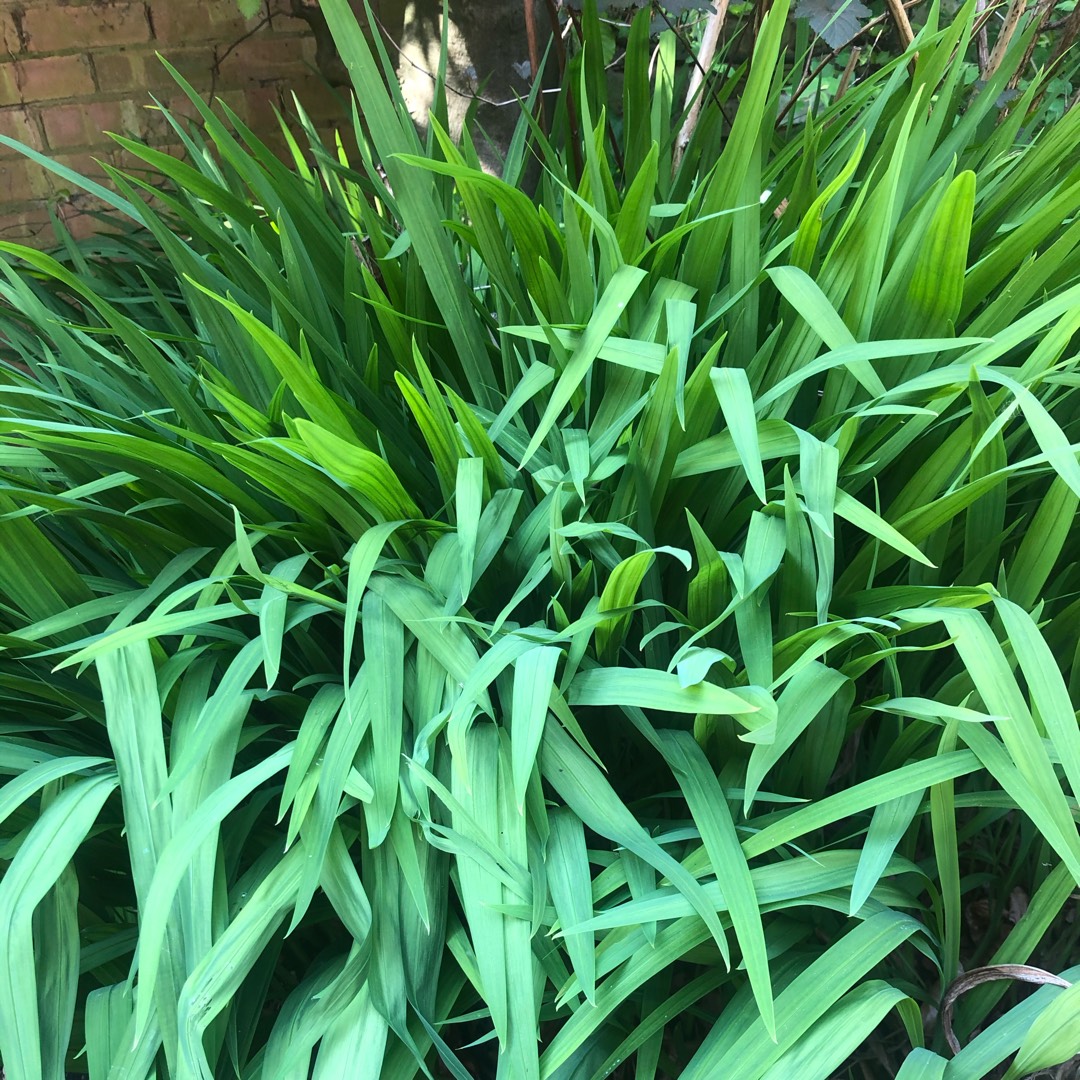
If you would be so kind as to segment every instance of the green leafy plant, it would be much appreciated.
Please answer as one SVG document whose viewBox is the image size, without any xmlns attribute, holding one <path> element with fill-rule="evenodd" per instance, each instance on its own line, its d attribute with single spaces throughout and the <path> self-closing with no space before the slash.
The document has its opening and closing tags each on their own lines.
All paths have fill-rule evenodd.
<svg viewBox="0 0 1080 1080">
<path fill-rule="evenodd" d="M 299 111 L 310 153 L 283 165 L 228 110 L 175 126 L 186 160 L 120 139 L 169 189 L 134 171 L 92 190 L 139 227 L 48 255 L 4 243 L 0 422 L 1 818 L 6 824 L 0 899 L 0 1047 L 8 1080 L 61 1076 L 66 1067 L 104 1077 L 546 1077 L 820 1078 L 885 1067 L 910 1077 L 988 1077 L 1019 1048 L 1012 1076 L 1072 1055 L 1078 996 L 1054 984 L 1007 1008 L 998 982 L 964 995 L 954 1025 L 964 1049 L 948 1064 L 936 1008 L 962 966 L 1034 963 L 1058 969 L 1074 940 L 1067 906 L 1080 878 L 1077 587 L 1076 335 L 1080 325 L 1078 110 L 1039 128 L 1054 103 L 1036 80 L 1003 117 L 996 102 L 1028 44 L 1021 34 L 987 86 L 968 85 L 974 1 L 946 26 L 932 12 L 913 49 L 801 125 L 775 123 L 793 76 L 781 57 L 785 0 L 765 19 L 751 67 L 708 102 L 673 172 L 678 113 L 670 33 L 651 64 L 647 12 L 630 31 L 618 138 L 614 136 L 593 7 L 547 135 L 526 107 L 500 179 L 481 172 L 469 131 L 454 145 L 438 108 L 423 146 L 343 0 L 322 3 L 357 89 L 356 151 L 322 145 Z M 996 916 L 1019 889 L 1026 901 L 1011 927 Z"/>
</svg>

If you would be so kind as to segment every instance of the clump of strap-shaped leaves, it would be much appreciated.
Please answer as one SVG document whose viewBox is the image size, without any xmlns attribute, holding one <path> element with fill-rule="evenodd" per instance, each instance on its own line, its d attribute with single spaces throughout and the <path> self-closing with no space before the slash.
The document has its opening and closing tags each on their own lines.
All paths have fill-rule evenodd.
<svg viewBox="0 0 1080 1080">
<path fill-rule="evenodd" d="M 527 103 L 500 180 L 480 171 L 470 134 L 451 142 L 437 112 L 422 143 L 342 0 L 323 1 L 361 102 L 351 157 L 304 129 L 286 166 L 237 120 L 191 99 L 197 125 L 174 121 L 183 161 L 120 138 L 147 168 L 90 188 L 138 227 L 49 256 L 2 243 L 3 368 L 0 372 L 0 811 L 0 1048 L 8 1080 L 58 1079 L 67 1066 L 105 1078 L 575 1077 L 810 1078 L 899 1069 L 903 1079 L 990 1076 L 1018 1049 L 1010 1079 L 1069 1057 L 1080 1009 L 1077 990 L 1048 984 L 1014 1008 L 988 983 L 956 1003 L 954 1061 L 933 1017 L 959 970 L 990 964 L 1040 964 L 1068 983 L 1069 901 L 1080 880 L 1077 618 L 1077 332 L 1080 327 L 1080 109 L 1042 128 L 1043 86 L 1035 77 L 1002 114 L 998 100 L 1026 53 L 1021 33 L 989 85 L 967 80 L 975 0 L 948 21 L 933 7 L 910 55 L 895 60 L 800 127 L 774 125 L 792 69 L 780 50 L 786 0 L 765 17 L 752 66 L 709 95 L 687 151 L 671 173 L 681 88 L 670 34 L 651 52 L 647 14 L 633 23 L 620 102 L 609 100 L 593 10 L 545 128 Z M 1017 891 L 1026 899 L 1013 926 L 997 917 Z"/>
</svg>

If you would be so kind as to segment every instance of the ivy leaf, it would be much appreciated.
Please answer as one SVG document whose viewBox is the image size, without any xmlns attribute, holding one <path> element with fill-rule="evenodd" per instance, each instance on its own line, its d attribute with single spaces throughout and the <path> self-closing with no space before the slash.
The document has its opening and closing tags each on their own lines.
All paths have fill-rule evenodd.
<svg viewBox="0 0 1080 1080">
<path fill-rule="evenodd" d="M 858 33 L 864 20 L 870 16 L 871 12 L 860 0 L 798 0 L 793 12 L 796 18 L 805 18 L 809 23 L 811 28 L 833 49 L 838 49 Z"/>
</svg>

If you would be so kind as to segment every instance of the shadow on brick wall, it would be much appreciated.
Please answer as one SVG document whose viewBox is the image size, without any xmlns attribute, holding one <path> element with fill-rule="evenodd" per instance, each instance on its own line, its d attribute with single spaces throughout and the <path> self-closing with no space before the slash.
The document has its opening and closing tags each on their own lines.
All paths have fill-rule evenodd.
<svg viewBox="0 0 1080 1080">
<path fill-rule="evenodd" d="M 234 0 L 0 0 L 0 132 L 94 179 L 106 181 L 102 163 L 125 167 L 127 155 L 105 134 L 110 131 L 142 140 L 171 153 L 179 151 L 177 136 L 153 102 L 152 95 L 180 116 L 195 112 L 158 58 L 160 52 L 205 98 L 218 97 L 276 150 L 284 149 L 273 108 L 287 107 L 295 90 L 316 126 L 324 130 L 342 121 L 342 99 L 316 70 L 317 44 L 306 21 L 289 14 L 290 0 L 267 0 L 262 12 L 249 21 L 241 18 Z M 98 202 L 12 149 L 0 145 L 0 238 L 42 244 L 51 242 L 50 207 L 78 236 L 96 230 Z"/>
</svg>

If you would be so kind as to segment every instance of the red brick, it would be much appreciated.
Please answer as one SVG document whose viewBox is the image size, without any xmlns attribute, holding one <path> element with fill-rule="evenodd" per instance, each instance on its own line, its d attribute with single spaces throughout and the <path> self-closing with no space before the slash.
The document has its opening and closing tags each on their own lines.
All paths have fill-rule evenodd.
<svg viewBox="0 0 1080 1080">
<path fill-rule="evenodd" d="M 111 225 L 109 220 L 94 216 L 84 212 L 80 212 L 65 222 L 66 227 L 76 240 L 86 240 L 93 236 L 97 236 L 118 233 L 122 231 L 119 221 L 115 225 Z"/>
<path fill-rule="evenodd" d="M 47 243 L 53 239 L 51 224 L 45 203 L 36 202 L 27 206 L 10 209 L 0 208 L 0 237 L 8 241 L 36 244 Z"/>
<path fill-rule="evenodd" d="M 157 178 L 146 176 L 149 167 L 144 159 L 122 148 L 118 148 L 115 153 L 114 158 L 117 167 L 126 172 L 134 174 L 141 179 L 148 179 L 152 182 Z M 182 156 L 184 148 L 174 143 L 162 141 L 166 136 L 162 135 L 161 139 L 148 139 L 144 141 L 152 144 L 154 150 L 175 157 Z"/>
<path fill-rule="evenodd" d="M 15 21 L 11 13 L 0 13 L 0 47 L 6 55 L 13 55 L 22 51 L 22 41 L 17 29 Z"/>
<path fill-rule="evenodd" d="M 182 46 L 204 42 L 230 42 L 244 35 L 257 21 L 258 17 L 247 24 L 238 11 L 235 0 L 205 0 L 201 4 L 186 0 L 157 0 L 150 5 L 151 19 L 159 46 Z"/>
<path fill-rule="evenodd" d="M 77 240 L 84 240 L 103 231 L 100 227 L 100 220 L 81 212 L 64 217 L 64 224 L 69 233 Z"/>
<path fill-rule="evenodd" d="M 95 55 L 94 61 L 101 92 L 113 94 L 131 90 L 134 101 L 141 104 L 149 101 L 148 91 L 160 99 L 162 91 L 182 94 L 172 75 L 154 52 L 147 50 L 128 49 Z M 200 47 L 163 49 L 162 54 L 177 70 L 181 76 L 193 84 L 197 90 L 205 90 L 211 84 L 214 61 L 213 47 Z"/>
<path fill-rule="evenodd" d="M 0 109 L 0 133 L 24 143 L 35 149 L 42 149 L 42 144 L 39 129 L 30 114 L 29 110 L 19 107 Z M 0 157 L 20 156 L 17 151 L 4 147 L 0 147 Z"/>
<path fill-rule="evenodd" d="M 152 93 L 177 117 L 193 117 L 195 109 L 154 55 L 159 48 L 205 98 L 210 89 L 279 153 L 285 150 L 271 106 L 285 94 L 286 112 L 293 108 L 287 92 L 295 86 L 307 111 L 319 129 L 349 120 L 310 68 L 315 48 L 304 21 L 276 14 L 268 26 L 259 27 L 263 12 L 247 22 L 239 16 L 235 0 L 0 0 L 0 132 L 47 152 L 92 179 L 104 179 L 95 157 L 136 170 L 141 164 L 107 140 L 104 130 L 131 134 L 168 153 L 184 154 L 166 118 L 150 104 Z M 81 236 L 100 227 L 86 211 L 90 199 L 73 185 L 0 147 L 0 234 L 51 244 L 46 210 L 52 204 Z M 267 0 L 275 11 L 289 7 L 290 0 Z M 303 0 L 314 7 L 320 0 Z"/>
<path fill-rule="evenodd" d="M 42 120 L 48 147 L 53 150 L 78 147 L 103 145 L 108 142 L 105 132 L 124 134 L 135 130 L 133 103 L 125 101 L 101 101 L 57 106 L 42 111 Z"/>
<path fill-rule="evenodd" d="M 342 92 L 336 92 L 322 79 L 316 74 L 312 73 L 304 78 L 292 80 L 286 88 L 286 98 L 290 112 L 295 112 L 295 106 L 291 96 L 294 92 L 304 110 L 317 126 L 327 122 L 338 124 L 352 123 L 347 108 L 343 103 L 348 100 Z"/>
<path fill-rule="evenodd" d="M 113 164 L 114 153 L 111 148 L 101 147 L 94 150 L 77 153 L 53 155 L 53 160 L 87 179 L 111 187 L 112 185 L 100 162 L 104 161 Z M 78 184 L 49 172 L 48 177 L 49 189 L 54 198 L 69 201 L 73 199 L 77 202 L 88 198 Z"/>
<path fill-rule="evenodd" d="M 290 33 L 305 34 L 309 33 L 308 23 L 304 20 L 293 17 L 280 10 L 273 10 L 271 16 L 269 27 L 274 33 Z"/>
<path fill-rule="evenodd" d="M 214 48 L 206 46 L 199 46 L 190 48 L 162 48 L 161 53 L 183 78 L 201 91 L 209 87 L 212 80 L 215 58 Z M 154 90 L 165 89 L 178 92 L 178 86 L 172 75 L 156 56 L 149 54 L 144 57 L 144 87 Z"/>
<path fill-rule="evenodd" d="M 2 72 L 14 86 L 14 98 L 27 102 L 55 100 L 93 94 L 95 89 L 89 66 L 85 58 L 81 56 L 65 56 L 21 60 L 4 65 Z"/>
<path fill-rule="evenodd" d="M 138 91 L 145 90 L 144 54 L 138 51 L 121 49 L 115 52 L 102 53 L 94 56 L 94 64 L 99 85 L 102 91 L 108 93 L 130 90 Z M 151 53 L 148 58 L 156 64 L 156 60 Z"/>
<path fill-rule="evenodd" d="M 278 87 L 272 85 L 249 88 L 245 91 L 246 109 L 249 125 L 258 135 L 279 130 L 274 108 L 281 108 L 281 97 Z"/>
<path fill-rule="evenodd" d="M 0 204 L 23 202 L 45 194 L 48 189 L 44 171 L 42 167 L 26 159 L 14 159 L 0 162 Z"/>
<path fill-rule="evenodd" d="M 219 63 L 219 86 L 223 89 L 237 89 L 283 79 L 303 78 L 308 72 L 304 54 L 304 38 L 283 36 L 265 36 L 257 35 L 243 42 Z"/>
<path fill-rule="evenodd" d="M 23 29 L 31 52 L 47 53 L 134 44 L 150 40 L 150 29 L 144 4 L 134 2 L 97 2 L 77 7 L 66 4 L 50 3 L 46 0 L 36 0 L 24 10 Z"/>
<path fill-rule="evenodd" d="M 122 148 L 118 148 L 115 155 L 115 161 L 116 167 L 125 173 L 136 173 L 142 178 L 142 172 L 146 167 L 145 162 L 134 154 Z"/>
<path fill-rule="evenodd" d="M 57 204 L 56 210 L 68 231 L 77 239 L 84 239 L 92 235 L 111 231 L 108 222 L 93 214 L 103 212 L 110 213 L 108 204 L 92 196 L 81 192 Z"/>
<path fill-rule="evenodd" d="M 245 124 L 249 124 L 248 103 L 246 92 L 242 90 L 228 90 L 215 93 L 215 104 L 222 103 Z M 218 108 L 218 114 L 225 117 L 224 111 Z"/>
<path fill-rule="evenodd" d="M 192 100 L 178 89 L 174 88 L 173 95 L 163 94 L 158 97 L 171 117 L 185 130 L 193 123 L 198 127 L 202 125 L 201 114 Z M 172 126 L 159 110 L 150 110 L 147 115 L 152 118 L 156 118 L 157 122 L 167 124 L 168 141 L 177 141 L 178 137 Z"/>
<path fill-rule="evenodd" d="M 300 38 L 301 54 L 306 65 L 311 69 L 317 70 L 316 58 L 317 54 L 317 44 L 314 38 L 310 36 L 304 36 Z"/>
<path fill-rule="evenodd" d="M 139 139 L 154 145 L 175 139 L 175 133 L 161 110 L 151 102 L 137 104 L 134 109 L 135 115 L 133 127 Z M 173 103 L 166 98 L 159 98 L 162 104 L 175 116 L 184 112 L 184 105 L 187 101 Z"/>
</svg>

